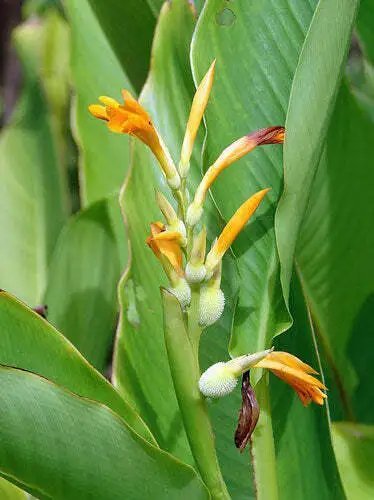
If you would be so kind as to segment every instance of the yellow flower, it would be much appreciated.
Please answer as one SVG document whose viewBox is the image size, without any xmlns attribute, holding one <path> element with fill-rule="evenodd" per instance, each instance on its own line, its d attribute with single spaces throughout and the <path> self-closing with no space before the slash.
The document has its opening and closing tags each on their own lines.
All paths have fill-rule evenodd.
<svg viewBox="0 0 374 500">
<path fill-rule="evenodd" d="M 265 368 L 270 370 L 277 376 L 287 383 L 292 386 L 297 393 L 304 406 L 308 405 L 312 401 L 323 406 L 324 399 L 327 397 L 325 393 L 326 387 L 321 381 L 310 374 L 318 374 L 315 370 L 296 357 L 286 352 L 276 351 L 271 350 L 246 355 L 235 358 L 227 362 L 218 362 L 207 369 L 202 375 L 199 382 L 199 386 L 202 393 L 208 397 L 220 397 L 228 394 L 234 390 L 238 379 L 242 374 L 250 369 L 257 368 Z"/>
<path fill-rule="evenodd" d="M 293 387 L 305 407 L 312 401 L 323 406 L 324 399 L 328 396 L 322 391 L 326 390 L 325 385 L 319 380 L 310 374 L 318 374 L 313 368 L 306 364 L 296 357 L 286 352 L 279 352 L 275 351 L 270 353 L 263 359 L 253 366 L 256 368 L 265 368 L 271 371 L 285 382 Z"/>
<path fill-rule="evenodd" d="M 207 105 L 213 83 L 214 77 L 215 65 L 216 61 L 214 60 L 200 84 L 196 91 L 192 104 L 181 151 L 181 157 L 179 167 L 179 171 L 182 177 L 186 177 L 189 169 L 189 163 L 198 129 L 200 125 L 205 109 Z"/>
<path fill-rule="evenodd" d="M 193 226 L 197 223 L 201 216 L 202 212 L 202 207 L 208 190 L 217 177 L 223 170 L 242 157 L 260 145 L 284 143 L 284 127 L 278 126 L 261 129 L 256 131 L 239 139 L 226 148 L 215 162 L 209 168 L 205 174 L 196 191 L 193 201 L 188 209 L 187 216 L 187 221 L 188 225 Z"/>
<path fill-rule="evenodd" d="M 220 261 L 239 233 L 243 228 L 255 211 L 266 194 L 269 190 L 269 187 L 256 193 L 240 206 L 224 228 L 217 240 L 216 240 L 207 256 L 205 266 L 207 270 L 207 274 L 211 273 Z"/>
<path fill-rule="evenodd" d="M 170 186 L 174 189 L 178 189 L 180 185 L 180 178 L 169 152 L 154 126 L 149 115 L 145 110 L 132 96 L 127 90 L 122 90 L 122 95 L 124 100 L 124 104 L 118 103 L 115 99 L 105 96 L 98 97 L 104 105 L 93 104 L 88 107 L 92 115 L 107 122 L 108 127 L 112 132 L 129 134 L 138 138 L 150 148 L 160 164 Z"/>
<path fill-rule="evenodd" d="M 151 235 L 147 237 L 146 242 L 156 256 L 161 260 L 164 256 L 178 275 L 183 275 L 182 260 L 182 253 L 180 243 L 181 233 L 166 231 L 165 225 L 161 222 L 156 222 L 151 224 Z"/>
</svg>

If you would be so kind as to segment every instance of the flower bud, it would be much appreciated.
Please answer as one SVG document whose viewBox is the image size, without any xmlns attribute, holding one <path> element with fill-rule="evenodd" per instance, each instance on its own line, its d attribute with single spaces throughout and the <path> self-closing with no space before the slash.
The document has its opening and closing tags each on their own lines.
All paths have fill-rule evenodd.
<svg viewBox="0 0 374 500">
<path fill-rule="evenodd" d="M 188 283 L 199 283 L 204 280 L 206 275 L 206 271 L 204 263 L 206 250 L 206 230 L 205 225 L 200 232 L 200 233 L 194 236 L 190 258 L 190 259 L 186 266 L 185 273 Z"/>
<path fill-rule="evenodd" d="M 197 205 L 197 204 L 193 202 L 188 208 L 187 210 L 187 214 L 186 219 L 188 226 L 192 227 L 196 225 L 199 221 L 202 215 L 203 211 L 203 209 L 201 205 Z"/>
</svg>

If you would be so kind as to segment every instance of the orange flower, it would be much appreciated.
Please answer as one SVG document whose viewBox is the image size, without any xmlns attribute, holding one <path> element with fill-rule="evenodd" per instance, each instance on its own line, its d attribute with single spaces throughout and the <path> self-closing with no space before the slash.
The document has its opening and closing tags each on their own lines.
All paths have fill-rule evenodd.
<svg viewBox="0 0 374 500">
<path fill-rule="evenodd" d="M 209 367 L 202 375 L 199 382 L 199 386 L 202 393 L 208 397 L 221 397 L 228 394 L 233 391 L 237 383 L 238 378 L 244 373 L 253 368 L 265 368 L 270 370 L 277 376 L 293 387 L 305 407 L 312 401 L 323 406 L 324 399 L 328 396 L 322 391 L 326 390 L 325 384 L 310 374 L 318 374 L 315 370 L 296 357 L 286 352 L 277 352 L 272 349 L 251 354 L 243 355 L 226 362 L 219 362 Z"/>
<path fill-rule="evenodd" d="M 287 383 L 292 386 L 297 393 L 305 407 L 312 401 L 323 406 L 324 399 L 328 396 L 322 391 L 326 389 L 325 385 L 319 380 L 310 374 L 318 374 L 315 370 L 296 357 L 286 352 L 281 352 L 273 351 L 260 361 L 253 366 L 256 368 L 265 368 L 270 370 L 277 376 Z"/>
<path fill-rule="evenodd" d="M 218 238 L 213 245 L 207 256 L 205 265 L 208 273 L 212 272 L 223 256 L 255 211 L 266 194 L 269 190 L 269 188 L 259 191 L 242 204 L 229 221 Z"/>
<path fill-rule="evenodd" d="M 195 193 L 194 199 L 189 208 L 187 214 L 187 222 L 190 226 L 194 226 L 201 217 L 202 207 L 208 190 L 220 173 L 226 168 L 260 145 L 273 144 L 279 144 L 284 142 L 284 127 L 280 126 L 275 126 L 258 130 L 239 139 L 225 149 L 214 163 L 209 168 L 206 172 Z"/>
<path fill-rule="evenodd" d="M 167 231 L 165 225 L 161 222 L 156 222 L 151 224 L 151 235 L 146 240 L 146 242 L 158 259 L 162 260 L 162 257 L 165 257 L 172 267 L 177 272 L 178 276 L 183 274 L 182 263 L 182 253 L 180 243 L 181 235 L 177 232 Z"/>
<path fill-rule="evenodd" d="M 143 107 L 139 104 L 127 90 L 122 90 L 122 94 L 124 101 L 123 105 L 119 103 L 114 99 L 106 96 L 98 97 L 104 105 L 93 104 L 88 107 L 92 115 L 107 122 L 108 127 L 112 132 L 129 134 L 138 138 L 150 148 L 159 162 L 164 172 L 170 186 L 174 189 L 179 188 L 180 182 L 180 177 L 168 151 L 153 124 L 150 117 Z"/>
</svg>

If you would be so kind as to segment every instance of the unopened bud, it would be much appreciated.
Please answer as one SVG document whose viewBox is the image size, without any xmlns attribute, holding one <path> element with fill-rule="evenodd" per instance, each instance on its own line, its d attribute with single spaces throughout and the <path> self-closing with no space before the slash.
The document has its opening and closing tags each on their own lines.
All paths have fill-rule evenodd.
<svg viewBox="0 0 374 500">
<path fill-rule="evenodd" d="M 176 173 L 172 176 L 167 178 L 168 185 L 169 185 L 171 189 L 175 190 L 179 189 L 181 184 L 181 180 L 179 175 L 180 174 Z"/>
<path fill-rule="evenodd" d="M 198 223 L 202 215 L 203 211 L 202 205 L 198 205 L 193 202 L 188 208 L 186 218 L 188 226 L 193 227 Z"/>
<path fill-rule="evenodd" d="M 157 191 L 156 192 L 156 201 L 168 225 L 171 225 L 175 223 L 178 219 L 178 217 L 176 212 L 171 204 L 167 199 L 161 192 Z"/>
<path fill-rule="evenodd" d="M 186 266 L 185 273 L 188 282 L 193 283 L 198 283 L 202 282 L 205 278 L 206 274 L 206 269 L 204 264 L 206 249 L 206 230 L 205 225 L 200 232 L 200 233 L 194 236 L 190 259 Z"/>
</svg>

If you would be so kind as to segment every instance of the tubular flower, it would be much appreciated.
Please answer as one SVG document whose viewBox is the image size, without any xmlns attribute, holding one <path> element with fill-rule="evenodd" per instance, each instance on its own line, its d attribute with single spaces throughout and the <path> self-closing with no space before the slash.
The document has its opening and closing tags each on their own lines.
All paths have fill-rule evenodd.
<svg viewBox="0 0 374 500">
<path fill-rule="evenodd" d="M 266 368 L 273 372 L 278 377 L 293 387 L 305 407 L 312 401 L 319 405 L 323 405 L 324 399 L 328 396 L 322 391 L 326 389 L 325 385 L 319 380 L 310 374 L 318 374 L 314 369 L 300 360 L 296 357 L 286 352 L 272 352 L 265 358 L 257 363 L 254 368 Z"/>
<path fill-rule="evenodd" d="M 202 207 L 208 190 L 220 173 L 234 162 L 238 160 L 251 151 L 260 145 L 273 144 L 279 144 L 284 142 L 284 127 L 278 126 L 261 129 L 256 131 L 239 139 L 226 148 L 215 162 L 209 167 L 197 189 L 193 201 L 188 209 L 187 216 L 187 222 L 190 226 L 194 226 L 200 218 L 202 213 Z"/>
<path fill-rule="evenodd" d="M 213 245 L 207 256 L 205 265 L 207 272 L 208 277 L 220 261 L 225 253 L 258 207 L 264 197 L 269 190 L 269 188 L 257 192 L 244 203 L 242 204 L 229 221 L 218 238 Z"/>
<path fill-rule="evenodd" d="M 156 256 L 161 260 L 164 256 L 178 275 L 183 275 L 182 262 L 182 253 L 180 245 L 180 241 L 181 237 L 180 233 L 166 231 L 165 225 L 161 222 L 156 222 L 151 224 L 151 235 L 146 240 L 146 242 Z"/>
<path fill-rule="evenodd" d="M 122 94 L 124 101 L 123 105 L 119 103 L 114 99 L 106 96 L 98 97 L 104 105 L 93 104 L 88 107 L 92 115 L 107 122 L 108 127 L 112 132 L 129 134 L 138 138 L 150 148 L 157 159 L 166 177 L 169 184 L 172 189 L 178 189 L 180 185 L 180 177 L 168 150 L 164 144 L 153 124 L 148 114 L 144 109 L 132 96 L 127 90 L 123 90 Z"/>
<path fill-rule="evenodd" d="M 208 102 L 214 78 L 215 65 L 216 61 L 214 60 L 205 76 L 197 89 L 193 100 L 185 134 L 182 146 L 180 163 L 179 166 L 179 170 L 182 178 L 186 177 L 188 173 L 190 159 L 195 139 L 206 107 Z"/>
<path fill-rule="evenodd" d="M 202 393 L 209 397 L 220 397 L 229 393 L 235 388 L 238 378 L 244 373 L 251 368 L 267 368 L 284 381 L 293 387 L 305 407 L 312 401 L 319 405 L 323 405 L 324 399 L 327 397 L 324 391 L 326 387 L 321 381 L 310 374 L 318 374 L 315 370 L 296 357 L 286 352 L 280 352 L 271 350 L 235 358 L 225 363 L 221 362 L 217 363 L 204 372 L 200 379 L 199 386 Z"/>
</svg>

